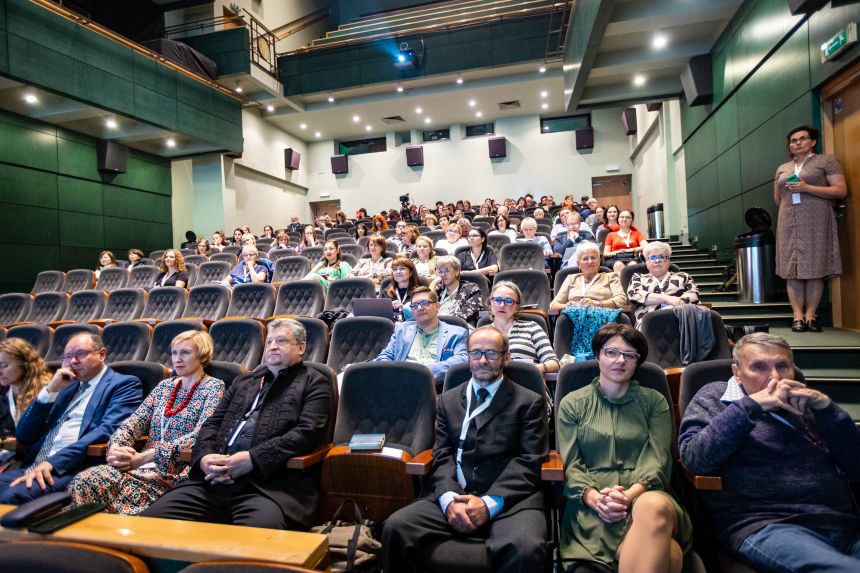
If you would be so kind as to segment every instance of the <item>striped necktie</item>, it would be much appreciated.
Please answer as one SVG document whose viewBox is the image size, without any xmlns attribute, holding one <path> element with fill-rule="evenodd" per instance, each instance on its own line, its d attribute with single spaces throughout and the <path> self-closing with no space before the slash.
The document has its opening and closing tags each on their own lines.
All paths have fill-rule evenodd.
<svg viewBox="0 0 860 573">
<path fill-rule="evenodd" d="M 79 399 L 90 387 L 90 382 L 80 382 L 78 390 L 75 396 L 61 417 L 55 423 L 45 437 L 39 452 L 34 461 L 27 469 L 27 471 L 46 460 L 52 449 L 53 443 L 63 424 L 67 421 L 69 412 L 73 410 L 78 404 Z"/>
</svg>

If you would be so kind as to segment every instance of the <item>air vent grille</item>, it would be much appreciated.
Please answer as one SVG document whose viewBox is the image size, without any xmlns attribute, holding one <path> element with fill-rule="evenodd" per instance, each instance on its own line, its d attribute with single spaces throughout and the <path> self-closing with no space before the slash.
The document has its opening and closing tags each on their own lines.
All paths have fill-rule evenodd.
<svg viewBox="0 0 860 573">
<path fill-rule="evenodd" d="M 511 100 L 513 101 L 499 102 L 497 107 L 501 110 L 519 109 L 521 106 L 520 100 Z"/>
<path fill-rule="evenodd" d="M 385 117 L 381 118 L 382 123 L 391 124 L 401 123 L 406 122 L 404 118 L 398 115 L 394 116 Z"/>
</svg>

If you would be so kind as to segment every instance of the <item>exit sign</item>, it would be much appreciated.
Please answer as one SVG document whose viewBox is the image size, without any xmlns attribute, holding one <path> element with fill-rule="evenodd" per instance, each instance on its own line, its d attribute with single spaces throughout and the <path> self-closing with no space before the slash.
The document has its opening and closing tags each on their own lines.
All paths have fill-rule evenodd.
<svg viewBox="0 0 860 573">
<path fill-rule="evenodd" d="M 852 22 L 839 32 L 821 45 L 820 53 L 822 62 L 827 62 L 836 59 L 850 47 L 857 43 L 857 24 Z"/>
</svg>

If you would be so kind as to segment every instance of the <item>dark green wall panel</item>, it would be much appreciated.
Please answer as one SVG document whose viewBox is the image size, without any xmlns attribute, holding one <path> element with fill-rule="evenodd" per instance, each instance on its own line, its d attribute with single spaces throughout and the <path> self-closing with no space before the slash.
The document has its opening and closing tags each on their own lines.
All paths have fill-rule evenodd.
<svg viewBox="0 0 860 573">
<path fill-rule="evenodd" d="M 170 224 L 146 222 L 110 217 L 105 217 L 105 244 L 119 251 L 124 251 L 132 247 L 141 248 L 146 254 L 153 250 L 162 249 L 167 245 L 172 244 L 172 228 Z"/>
<path fill-rule="evenodd" d="M 76 64 L 73 58 L 60 52 L 52 50 L 9 32 L 8 34 L 9 70 L 10 74 L 30 84 L 41 86 L 62 93 L 67 93 L 76 86 L 75 79 Z"/>
<path fill-rule="evenodd" d="M 127 109 L 133 102 L 133 84 L 130 80 L 114 75 L 82 62 L 75 61 L 75 76 L 74 93 L 82 100 L 93 103 L 97 106 L 113 110 L 120 110 Z"/>
<path fill-rule="evenodd" d="M 99 215 L 66 211 L 59 211 L 60 243 L 65 246 L 79 247 L 100 248 L 104 245 L 104 234 L 103 217 Z"/>
<path fill-rule="evenodd" d="M 50 171 L 57 171 L 57 155 L 54 142 L 55 138 L 45 132 L 33 130 L 3 121 L 0 124 L 0 160 L 8 163 Z"/>
<path fill-rule="evenodd" d="M 725 201 L 742 193 L 740 170 L 740 155 L 739 146 L 735 145 L 717 158 L 716 167 L 718 179 L 719 201 Z"/>
<path fill-rule="evenodd" d="M 181 41 L 204 54 L 215 62 L 218 67 L 218 74 L 250 73 L 250 38 L 248 30 L 244 28 L 235 28 L 211 33 L 181 38 Z"/>
<path fill-rule="evenodd" d="M 57 208 L 58 201 L 57 196 L 57 175 L 22 167 L 0 163 L 0 202 L 19 205 L 26 205 L 51 208 Z"/>
<path fill-rule="evenodd" d="M 729 257 L 733 256 L 733 241 L 736 236 L 748 230 L 743 217 L 744 213 L 742 196 L 737 196 L 719 204 L 718 208 L 720 217 L 719 232 L 716 237 L 710 244 L 717 244 L 719 256 Z"/>
<path fill-rule="evenodd" d="M 63 174 L 80 178 L 92 180 L 100 180 L 97 166 L 97 153 L 94 145 L 88 145 L 60 137 L 54 142 L 57 147 L 58 161 L 58 171 Z"/>
<path fill-rule="evenodd" d="M 58 186 L 59 192 L 59 208 L 66 211 L 95 214 L 99 215 L 104 213 L 102 197 L 102 183 L 64 176 L 59 176 Z"/>
<path fill-rule="evenodd" d="M 34 282 L 36 275 L 43 270 L 60 268 L 60 260 L 59 247 L 16 243 L 4 243 L 4 248 L 16 255 L 15 265 L 9 265 L 4 268 L 3 279 L 0 283 L 6 292 L 29 292 Z"/>
<path fill-rule="evenodd" d="M 709 105 L 701 105 L 693 107 L 687 106 L 684 100 L 682 100 L 681 110 L 682 122 L 682 138 L 686 141 L 694 132 L 708 117 L 713 107 Z"/>
<path fill-rule="evenodd" d="M 104 185 L 103 190 L 104 212 L 116 217 L 122 218 L 165 223 L 171 223 L 171 197 L 109 185 Z"/>
<path fill-rule="evenodd" d="M 738 109 L 737 98 L 733 97 L 725 102 L 715 113 L 715 129 L 716 153 L 722 153 L 737 142 L 739 138 L 738 119 Z"/>
<path fill-rule="evenodd" d="M 742 203 L 744 212 L 749 209 L 755 207 L 761 208 L 767 211 L 770 215 L 773 222 L 772 226 L 775 232 L 778 212 L 778 208 L 773 200 L 773 187 L 772 183 L 766 183 L 746 192 L 742 196 Z"/>
<path fill-rule="evenodd" d="M 64 269 L 88 268 L 93 269 L 97 266 L 99 253 L 105 249 L 99 248 L 63 246 L 60 249 L 60 267 Z"/>
<path fill-rule="evenodd" d="M 145 121 L 159 124 L 170 130 L 177 130 L 178 126 L 175 102 L 174 100 L 158 92 L 142 87 L 139 85 L 134 85 L 134 107 L 138 117 Z"/>
<path fill-rule="evenodd" d="M 744 20 L 735 37 L 733 60 L 733 73 L 736 85 L 743 78 L 747 77 L 774 47 L 803 17 L 790 15 L 786 0 L 757 0 Z"/>
<path fill-rule="evenodd" d="M 4 205 L 0 210 L 0 228 L 4 229 L 4 234 L 9 237 L 19 237 L 22 243 L 26 238 L 26 243 L 40 245 L 49 245 L 58 243 L 58 211 L 54 209 L 19 205 Z M 0 268 L 11 266 L 16 257 L 4 257 L 4 261 L 0 264 Z"/>
<path fill-rule="evenodd" d="M 715 158 L 717 154 L 715 124 L 714 119 L 708 119 L 685 144 L 685 155 L 687 174 L 688 177 L 694 175 L 701 169 Z"/>
<path fill-rule="evenodd" d="M 161 195 L 171 196 L 171 182 L 169 165 L 146 160 L 130 154 L 127 172 L 116 176 L 110 183 L 114 185 L 118 185 L 142 190 Z"/>
<path fill-rule="evenodd" d="M 715 161 L 711 162 L 692 177 L 687 180 L 687 205 L 688 213 L 695 213 L 713 206 L 718 202 L 718 175 Z"/>
</svg>

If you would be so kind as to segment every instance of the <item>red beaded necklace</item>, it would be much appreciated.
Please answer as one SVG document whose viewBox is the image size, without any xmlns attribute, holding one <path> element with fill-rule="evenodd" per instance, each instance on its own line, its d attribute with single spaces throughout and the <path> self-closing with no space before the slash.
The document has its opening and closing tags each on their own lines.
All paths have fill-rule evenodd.
<svg viewBox="0 0 860 573">
<path fill-rule="evenodd" d="M 183 400 L 176 409 L 173 408 L 175 401 L 182 384 L 181 377 L 174 387 L 166 405 L 164 411 L 164 416 L 169 417 L 175 416 L 186 408 L 193 396 L 193 395 L 205 376 L 205 372 L 192 386 Z"/>
</svg>

